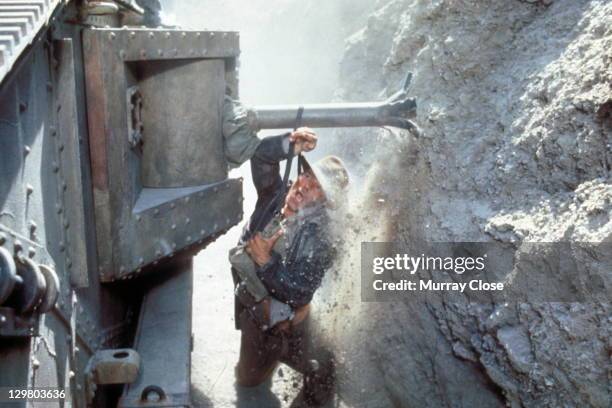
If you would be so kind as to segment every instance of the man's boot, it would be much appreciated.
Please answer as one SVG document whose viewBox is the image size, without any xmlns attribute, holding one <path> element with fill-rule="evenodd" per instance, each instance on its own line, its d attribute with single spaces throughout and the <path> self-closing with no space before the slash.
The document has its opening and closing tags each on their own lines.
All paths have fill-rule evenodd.
<svg viewBox="0 0 612 408">
<path fill-rule="evenodd" d="M 309 361 L 310 369 L 304 376 L 304 383 L 303 394 L 305 402 L 310 406 L 315 407 L 321 407 L 329 401 L 333 394 L 335 382 L 335 365 L 332 359 L 331 359 L 322 364 L 315 360 Z"/>
</svg>

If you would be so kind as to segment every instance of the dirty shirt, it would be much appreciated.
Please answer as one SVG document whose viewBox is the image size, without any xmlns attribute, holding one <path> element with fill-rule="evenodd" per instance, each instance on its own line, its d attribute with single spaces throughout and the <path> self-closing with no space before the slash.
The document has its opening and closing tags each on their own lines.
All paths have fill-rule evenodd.
<svg viewBox="0 0 612 408">
<path fill-rule="evenodd" d="M 294 309 L 310 303 L 315 292 L 320 285 L 326 271 L 330 266 L 334 251 L 329 238 L 328 231 L 329 217 L 324 205 L 318 204 L 305 208 L 290 217 L 283 217 L 278 210 L 281 206 L 279 193 L 282 189 L 282 179 L 280 173 L 280 161 L 289 157 L 288 134 L 266 138 L 261 141 L 250 160 L 253 179 L 258 195 L 256 207 L 242 234 L 239 244 L 230 251 L 230 261 L 232 265 L 235 284 L 245 282 L 249 292 L 258 302 L 267 296 Z M 244 244 L 257 232 L 261 232 L 264 237 L 269 237 L 282 228 L 284 233 L 276 242 L 269 262 L 259 268 L 244 251 Z M 237 315 L 241 311 L 242 307 L 237 301 L 236 310 Z"/>
</svg>

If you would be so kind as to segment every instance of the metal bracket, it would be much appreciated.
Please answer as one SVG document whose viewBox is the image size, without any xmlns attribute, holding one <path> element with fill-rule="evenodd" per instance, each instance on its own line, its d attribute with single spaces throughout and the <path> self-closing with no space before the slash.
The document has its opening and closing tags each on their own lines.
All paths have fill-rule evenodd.
<svg viewBox="0 0 612 408">
<path fill-rule="evenodd" d="M 142 119 L 142 95 L 137 86 L 132 86 L 127 89 L 127 93 L 128 119 L 128 142 L 133 150 L 142 146 L 143 142 L 142 138 L 144 127 Z"/>
<path fill-rule="evenodd" d="M 92 402 L 98 385 L 117 384 L 129 384 L 134 382 L 138 377 L 140 370 L 140 357 L 137 351 L 125 348 L 127 349 L 109 349 L 97 351 L 90 359 L 87 365 L 85 373 L 86 377 L 87 397 L 88 405 Z"/>
<path fill-rule="evenodd" d="M 24 316 L 18 315 L 14 309 L 9 307 L 0 307 L 0 337 L 27 337 L 38 336 L 38 329 L 39 315 L 35 314 Z"/>
</svg>

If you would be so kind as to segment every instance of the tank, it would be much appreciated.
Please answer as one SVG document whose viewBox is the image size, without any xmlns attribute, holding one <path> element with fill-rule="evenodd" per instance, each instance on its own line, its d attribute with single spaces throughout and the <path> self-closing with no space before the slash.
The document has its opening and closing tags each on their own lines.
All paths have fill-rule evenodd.
<svg viewBox="0 0 612 408">
<path fill-rule="evenodd" d="M 60 406 L 57 391 L 74 407 L 191 407 L 190 387 L 191 317 L 193 279 L 192 256 L 243 219 L 242 179 L 228 178 L 228 164 L 224 156 L 221 113 L 226 92 L 238 89 L 239 34 L 235 32 L 189 31 L 174 28 L 131 26 L 144 11 L 133 2 L 17 1 L 1 0 L 0 5 L 0 405 L 26 406 L 25 400 L 11 400 L 11 391 L 31 389 L 46 406 Z M 314 127 L 368 126 L 395 126 L 414 130 L 415 101 L 407 97 L 408 79 L 400 91 L 386 102 L 303 106 L 302 124 Z M 299 106 L 254 107 L 253 129 L 293 127 Z"/>
</svg>

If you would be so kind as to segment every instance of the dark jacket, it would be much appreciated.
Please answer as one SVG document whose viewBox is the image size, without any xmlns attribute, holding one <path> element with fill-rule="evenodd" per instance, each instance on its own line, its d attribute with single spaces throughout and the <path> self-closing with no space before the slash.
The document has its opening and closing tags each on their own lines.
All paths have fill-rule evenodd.
<svg viewBox="0 0 612 408">
<path fill-rule="evenodd" d="M 273 251 L 271 260 L 267 264 L 257 268 L 257 274 L 268 290 L 275 298 L 296 308 L 310 303 L 315 292 L 321 284 L 324 275 L 332 260 L 333 250 L 329 239 L 327 226 L 328 222 L 327 213 L 324 207 L 320 205 L 320 211 L 310 214 L 296 225 L 287 253 L 284 257 Z M 286 148 L 288 134 L 279 136 L 267 137 L 262 140 L 251 159 L 252 176 L 258 197 L 255 209 L 241 238 L 241 243 L 246 242 L 254 233 L 263 229 L 275 215 L 273 210 L 281 208 L 283 182 L 280 172 L 280 161 L 287 159 L 289 155 Z"/>
</svg>

